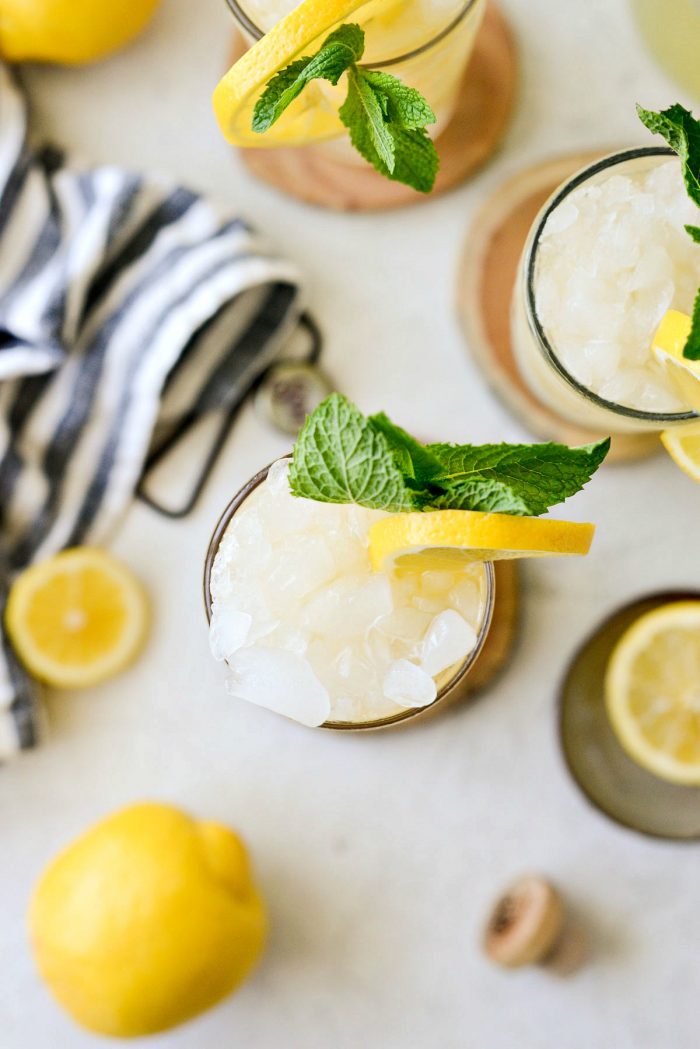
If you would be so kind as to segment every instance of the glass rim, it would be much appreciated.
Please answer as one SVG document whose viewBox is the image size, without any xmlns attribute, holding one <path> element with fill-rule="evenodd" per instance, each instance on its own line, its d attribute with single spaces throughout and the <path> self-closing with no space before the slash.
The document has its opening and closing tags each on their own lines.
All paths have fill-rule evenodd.
<svg viewBox="0 0 700 1049">
<path fill-rule="evenodd" d="M 338 731 L 364 731 L 388 728 L 432 712 L 451 695 L 468 674 L 481 652 L 490 628 L 493 615 L 496 586 L 493 562 L 483 562 L 486 576 L 486 597 L 484 611 L 475 646 L 451 677 L 439 688 L 436 698 L 427 707 L 406 708 L 395 714 L 363 721 L 342 721 L 328 720 L 318 727 Z M 224 534 L 233 516 L 248 497 L 266 478 L 272 462 L 247 481 L 232 498 L 223 511 L 211 535 L 205 558 L 203 578 L 203 592 L 205 612 L 208 624 L 211 619 L 212 602 L 211 591 L 211 574 L 215 558 Z M 291 458 L 288 454 L 278 459 Z"/>
<path fill-rule="evenodd" d="M 389 59 L 368 63 L 359 63 L 373 69 L 386 68 L 412 59 L 428 51 L 453 31 L 480 0 L 464 0 L 464 6 L 443 29 L 428 41 L 406 53 Z M 257 41 L 262 38 L 265 34 L 246 13 L 241 3 L 236 0 L 224 0 L 227 6 L 240 26 Z"/>
<path fill-rule="evenodd" d="M 571 192 L 607 168 L 632 160 L 648 156 L 678 156 L 674 150 L 665 146 L 649 146 L 625 149 L 607 155 L 581 169 L 563 184 L 549 199 L 540 213 L 530 237 L 523 264 L 525 289 L 524 301 L 527 323 L 542 355 L 564 381 L 585 399 L 600 408 L 629 419 L 660 424 L 683 422 L 698 418 L 697 413 L 691 410 L 676 412 L 653 412 L 635 408 L 607 400 L 584 385 L 565 368 L 551 344 L 537 313 L 535 297 L 535 273 L 537 262 L 537 254 L 544 226 L 552 213 L 568 196 Z"/>
</svg>

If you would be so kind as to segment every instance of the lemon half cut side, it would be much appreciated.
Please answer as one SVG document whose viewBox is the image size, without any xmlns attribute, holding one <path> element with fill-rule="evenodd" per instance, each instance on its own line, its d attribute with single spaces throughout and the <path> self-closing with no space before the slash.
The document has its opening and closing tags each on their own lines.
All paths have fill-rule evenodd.
<svg viewBox="0 0 700 1049">
<path fill-rule="evenodd" d="M 620 743 L 634 761 L 649 772 L 663 779 L 680 784 L 700 786 L 700 600 L 671 602 L 644 614 L 631 625 L 618 642 L 610 658 L 605 679 L 606 706 L 611 724 Z"/>
<path fill-rule="evenodd" d="M 149 615 L 148 599 L 142 585 L 125 565 L 103 550 L 89 547 L 75 547 L 30 567 L 19 576 L 11 588 L 5 612 L 5 624 L 16 653 L 29 672 L 38 679 L 58 688 L 78 688 L 92 686 L 114 675 L 131 663 L 140 650 L 147 634 Z"/>
</svg>

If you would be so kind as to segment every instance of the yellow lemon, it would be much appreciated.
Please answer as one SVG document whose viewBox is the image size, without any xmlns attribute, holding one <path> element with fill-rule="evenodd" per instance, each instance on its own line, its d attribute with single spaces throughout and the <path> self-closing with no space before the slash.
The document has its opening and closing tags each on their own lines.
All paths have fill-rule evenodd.
<svg viewBox="0 0 700 1049">
<path fill-rule="evenodd" d="M 12 586 L 5 611 L 5 623 L 16 652 L 31 674 L 55 687 L 77 688 L 95 685 L 124 669 L 137 655 L 146 637 L 149 615 L 147 596 L 140 583 L 129 569 L 102 549 L 77 546 L 24 570 Z"/>
<path fill-rule="evenodd" d="M 691 328 L 691 319 L 688 315 L 676 310 L 668 310 L 662 319 L 652 339 L 652 347 L 655 358 L 663 365 L 675 386 L 678 393 L 692 410 L 700 412 L 700 362 L 684 357 L 683 353 Z"/>
<path fill-rule="evenodd" d="M 0 0 L 0 56 L 10 61 L 45 61 L 71 65 L 95 61 L 122 47 L 138 35 L 150 20 L 160 0 L 36 0 Z"/>
<path fill-rule="evenodd" d="M 619 741 L 632 758 L 646 770 L 666 780 L 687 785 L 700 786 L 700 601 L 680 601 L 663 605 L 643 615 L 631 625 L 618 642 L 611 656 L 606 673 L 605 690 L 608 715 Z"/>
<path fill-rule="evenodd" d="M 262 953 L 266 932 L 265 910 L 252 879 L 247 853 L 236 833 L 214 822 L 199 822 L 170 805 L 143 802 L 112 814 L 70 845 L 48 866 L 34 892 L 30 909 L 30 934 L 38 970 L 56 999 L 79 1024 L 92 1031 L 120 1038 L 156 1033 L 188 1020 L 230 994 L 246 977 Z"/>
<path fill-rule="evenodd" d="M 374 523 L 369 532 L 369 551 L 374 570 L 456 570 L 461 563 L 544 556 L 581 555 L 588 553 L 595 529 L 593 525 L 542 518 L 458 510 L 392 514 Z"/>
<path fill-rule="evenodd" d="M 314 53 L 329 33 L 365 4 L 368 0 L 304 0 L 278 22 L 239 59 L 217 85 L 213 99 L 214 111 L 223 134 L 234 146 L 270 148 L 282 145 L 300 145 L 338 135 L 343 129 L 336 112 L 344 97 L 342 91 L 324 82 L 312 82 L 289 107 L 275 125 L 262 135 L 252 132 L 251 125 L 254 107 L 267 84 L 276 73 L 304 55 Z"/>
</svg>

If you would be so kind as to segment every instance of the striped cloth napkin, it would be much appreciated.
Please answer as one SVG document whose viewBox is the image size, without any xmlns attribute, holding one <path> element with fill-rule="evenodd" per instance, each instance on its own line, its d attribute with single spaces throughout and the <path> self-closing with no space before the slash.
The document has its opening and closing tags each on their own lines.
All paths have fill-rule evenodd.
<svg viewBox="0 0 700 1049">
<path fill-rule="evenodd" d="M 297 269 L 269 253 L 241 218 L 188 190 L 112 167 L 69 167 L 55 150 L 32 151 L 27 144 L 27 103 L 12 73 L 0 62 L 0 609 L 14 575 L 28 564 L 73 544 L 104 542 L 131 499 L 165 400 L 172 425 L 172 408 L 209 410 L 241 399 L 297 330 L 302 306 Z M 37 743 L 40 720 L 34 686 L 19 665 L 0 626 L 0 760 Z"/>
</svg>

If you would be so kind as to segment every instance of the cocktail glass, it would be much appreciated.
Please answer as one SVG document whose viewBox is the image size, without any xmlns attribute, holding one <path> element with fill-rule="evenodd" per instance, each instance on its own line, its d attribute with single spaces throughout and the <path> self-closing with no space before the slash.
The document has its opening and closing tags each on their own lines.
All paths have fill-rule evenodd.
<svg viewBox="0 0 700 1049">
<path fill-rule="evenodd" d="M 495 595 L 494 567 L 492 563 L 484 563 L 481 567 L 480 604 L 476 626 L 476 642 L 467 657 L 436 676 L 437 694 L 433 702 L 426 706 L 398 708 L 392 713 L 353 719 L 327 719 L 321 727 L 329 729 L 352 731 L 388 728 L 421 717 L 426 717 L 449 704 L 463 701 L 470 689 L 469 675 L 476 663 L 488 635 L 494 609 Z M 212 572 L 222 540 L 236 513 L 268 478 L 269 466 L 250 479 L 232 499 L 221 516 L 211 537 L 205 561 L 204 574 L 204 600 L 207 619 L 211 622 L 212 610 Z"/>
<path fill-rule="evenodd" d="M 452 115 L 461 81 L 484 13 L 485 0 L 372 0 L 343 21 L 359 23 L 364 28 L 366 43 L 362 64 L 376 70 L 385 70 L 421 92 L 430 104 L 437 118 L 427 129 L 433 138 L 443 130 Z M 289 117 L 294 119 L 294 129 L 290 128 L 288 145 L 303 145 L 322 142 L 335 160 L 354 165 L 365 163 L 349 142 L 346 129 L 336 114 L 345 97 L 342 85 L 335 87 L 324 81 L 316 81 L 288 108 Z M 226 0 L 246 43 L 250 47 L 296 5 L 293 0 L 280 0 L 274 5 L 254 0 Z M 260 135 L 260 148 L 266 147 L 265 136 Z"/>
<path fill-rule="evenodd" d="M 651 410 L 606 398 L 575 377 L 563 359 L 562 349 L 547 331 L 537 306 L 543 232 L 551 216 L 564 217 L 563 209 L 571 205 L 571 194 L 582 187 L 595 188 L 614 176 L 646 172 L 661 164 L 677 162 L 676 155 L 667 147 L 649 147 L 627 150 L 610 155 L 588 166 L 563 183 L 547 201 L 532 226 L 522 254 L 513 296 L 511 333 L 516 360 L 523 379 L 535 396 L 559 416 L 583 428 L 608 434 L 636 433 L 660 431 L 695 418 L 695 413 L 680 402 L 677 410 Z M 664 379 L 662 369 L 653 358 L 651 344 L 655 323 L 649 332 L 646 359 L 642 367 L 654 369 L 654 379 L 667 382 L 670 396 L 678 399 L 671 377 Z M 606 218 L 612 228 L 617 218 L 612 211 Z M 696 287 L 700 280 L 700 264 L 694 278 Z M 564 302 L 562 308 L 571 309 L 571 303 Z M 590 313 L 595 319 L 595 308 L 593 304 Z M 603 339 L 607 333 L 603 330 L 598 333 Z M 581 269 L 587 260 L 581 259 Z"/>
<path fill-rule="evenodd" d="M 700 98 L 700 63 L 697 58 L 700 51 L 700 2 L 694 0 L 631 0 L 632 8 L 640 30 L 650 51 L 669 74 L 682 86 Z"/>
</svg>

